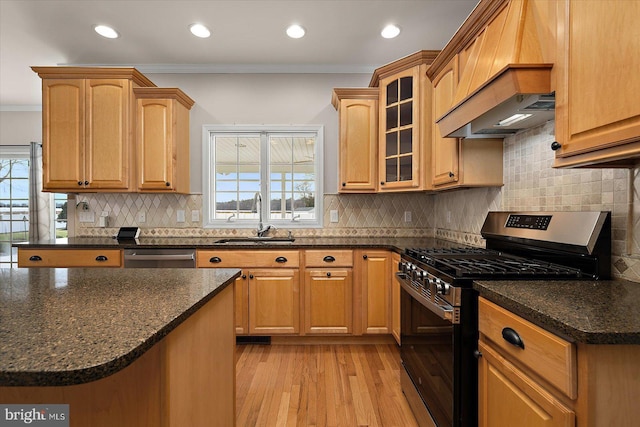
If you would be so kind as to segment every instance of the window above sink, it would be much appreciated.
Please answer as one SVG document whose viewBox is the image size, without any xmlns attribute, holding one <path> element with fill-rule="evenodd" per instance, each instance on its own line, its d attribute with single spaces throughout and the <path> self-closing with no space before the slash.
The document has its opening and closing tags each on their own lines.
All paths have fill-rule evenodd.
<svg viewBox="0 0 640 427">
<path fill-rule="evenodd" d="M 203 139 L 203 227 L 208 228 L 257 228 L 261 218 L 264 226 L 270 225 L 279 228 L 309 228 L 322 227 L 322 165 L 323 126 L 204 126 Z M 262 203 L 256 203 L 257 193 L 261 194 Z"/>
</svg>

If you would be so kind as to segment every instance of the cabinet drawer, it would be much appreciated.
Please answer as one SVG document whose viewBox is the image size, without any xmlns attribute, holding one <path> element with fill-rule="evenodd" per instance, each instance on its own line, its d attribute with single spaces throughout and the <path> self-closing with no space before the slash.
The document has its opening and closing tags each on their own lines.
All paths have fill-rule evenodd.
<svg viewBox="0 0 640 427">
<path fill-rule="evenodd" d="M 198 250 L 196 257 L 197 268 L 273 268 L 282 267 L 295 268 L 299 267 L 299 258 L 298 251 L 294 250 L 285 251 L 275 250 L 240 250 L 236 251 L 206 250 Z"/>
<path fill-rule="evenodd" d="M 335 250 L 330 249 L 326 250 L 309 250 L 305 251 L 305 267 L 348 267 L 353 266 L 353 252 L 350 250 Z"/>
<path fill-rule="evenodd" d="M 527 368 L 533 373 L 550 383 L 572 399 L 577 398 L 577 375 L 576 350 L 574 345 L 498 306 L 480 297 L 479 302 L 479 330 L 481 337 L 489 340 L 507 356 L 514 363 Z M 519 337 L 522 343 L 522 348 L 508 341 L 510 335 L 514 337 Z"/>
<path fill-rule="evenodd" d="M 61 268 L 74 267 L 122 267 L 121 252 L 119 249 L 109 249 L 105 250 L 97 249 L 52 249 L 48 250 L 26 249 L 18 249 L 18 267 L 57 267 Z"/>
</svg>

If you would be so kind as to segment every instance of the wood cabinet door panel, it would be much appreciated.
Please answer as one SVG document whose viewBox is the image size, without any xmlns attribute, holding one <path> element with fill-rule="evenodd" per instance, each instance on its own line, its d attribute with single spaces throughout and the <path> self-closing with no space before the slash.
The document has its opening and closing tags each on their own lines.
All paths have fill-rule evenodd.
<svg viewBox="0 0 640 427">
<path fill-rule="evenodd" d="M 482 354 L 479 363 L 479 427 L 575 427 L 575 413 L 561 403 L 547 391 L 536 383 L 481 341 L 478 348 Z"/>
<path fill-rule="evenodd" d="M 248 334 L 249 330 L 248 319 L 249 318 L 248 309 L 249 302 L 248 299 L 248 284 L 247 277 L 244 270 L 239 278 L 236 279 L 234 285 L 235 287 L 234 291 L 235 305 L 235 329 L 237 335 L 243 335 Z"/>
<path fill-rule="evenodd" d="M 361 265 L 362 271 L 363 332 L 366 334 L 387 334 L 391 333 L 391 309 L 390 305 L 391 295 L 391 256 L 389 251 L 365 251 L 363 257 Z"/>
<path fill-rule="evenodd" d="M 263 270 L 248 270 L 249 296 L 249 333 L 257 335 L 294 334 L 299 333 L 300 316 L 299 271 L 291 269 L 267 269 Z"/>
<path fill-rule="evenodd" d="M 640 106 L 635 97 L 640 91 L 640 75 L 634 71 L 640 69 L 640 27 L 636 24 L 640 18 L 640 3 L 633 1 L 566 0 L 558 10 L 559 24 L 563 31 L 558 31 L 558 51 L 557 60 L 558 76 L 556 98 L 556 139 L 562 146 L 556 153 L 556 157 L 571 163 L 566 157 L 614 147 L 628 142 L 640 140 Z M 611 34 L 615 34 L 615 48 L 612 48 Z M 598 163 L 598 156 L 590 158 L 592 163 Z M 638 156 L 638 147 L 634 152 L 627 155 Z M 606 159 L 608 154 L 602 153 L 602 159 Z"/>
<path fill-rule="evenodd" d="M 378 100 L 342 100 L 340 106 L 340 179 L 339 192 L 373 192 L 377 189 L 378 121 Z"/>
<path fill-rule="evenodd" d="M 459 146 L 457 138 L 443 138 L 440 132 L 439 126 L 437 124 L 433 126 L 432 155 L 433 162 L 432 166 L 433 180 L 433 185 L 437 186 L 457 181 L 459 176 Z M 433 80 L 433 110 L 435 120 L 443 116 L 453 105 L 453 100 L 457 83 L 457 57 L 454 57 L 447 67 Z"/>
<path fill-rule="evenodd" d="M 350 334 L 352 330 L 352 296 L 353 290 L 351 269 L 327 269 L 317 270 L 306 270 L 304 295 L 305 299 L 304 313 L 305 323 L 305 333 L 314 334 Z"/>
<path fill-rule="evenodd" d="M 137 115 L 138 121 L 137 125 L 138 163 L 138 186 L 140 190 L 171 190 L 174 184 L 172 176 L 174 156 L 173 149 L 173 128 L 171 124 L 173 115 L 173 101 L 166 99 L 137 99 Z"/>
<path fill-rule="evenodd" d="M 86 178 L 89 188 L 96 189 L 129 189 L 129 155 L 131 136 L 130 104 L 131 100 L 131 84 L 129 80 L 121 79 L 88 79 L 86 83 L 86 89 L 85 114 L 86 118 L 85 157 Z"/>
<path fill-rule="evenodd" d="M 84 168 L 84 159 L 85 117 L 84 112 L 85 92 L 84 79 L 44 79 L 43 85 L 43 190 L 78 189 L 82 188 L 85 177 Z"/>
</svg>

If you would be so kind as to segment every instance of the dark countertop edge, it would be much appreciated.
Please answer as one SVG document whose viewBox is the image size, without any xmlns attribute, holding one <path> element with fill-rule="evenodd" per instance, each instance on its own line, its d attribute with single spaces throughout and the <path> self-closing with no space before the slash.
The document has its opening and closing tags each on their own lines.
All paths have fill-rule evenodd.
<svg viewBox="0 0 640 427">
<path fill-rule="evenodd" d="M 88 368 L 75 370 L 46 372 L 38 371 L 22 371 L 0 372 L 0 387 L 66 386 L 83 384 L 99 380 L 119 372 L 134 362 L 171 332 L 228 286 L 233 284 L 242 272 L 238 269 L 230 268 L 226 270 L 238 270 L 233 274 L 227 280 L 171 321 L 132 350 L 109 362 Z"/>
<path fill-rule="evenodd" d="M 339 248 L 362 249 L 371 248 L 386 249 L 401 253 L 407 248 L 402 242 L 436 241 L 440 240 L 435 237 L 408 237 L 378 236 L 376 237 L 301 237 L 290 243 L 257 242 L 253 243 L 215 243 L 214 241 L 222 238 L 211 238 L 209 243 L 198 242 L 199 237 L 190 242 L 171 242 L 169 237 L 160 242 L 151 243 L 142 241 L 137 243 L 133 242 L 121 242 L 109 239 L 103 242 L 84 242 L 62 243 L 53 241 L 39 242 L 16 242 L 12 246 L 17 248 L 34 249 L 108 249 L 167 248 L 217 250 L 231 249 L 235 250 L 266 249 L 308 249 Z M 447 242 L 459 246 L 467 246 L 463 243 Z"/>
<path fill-rule="evenodd" d="M 493 290 L 488 289 L 483 286 L 481 282 L 474 282 L 473 286 L 478 292 L 480 296 L 519 316 L 541 328 L 546 330 L 570 342 L 578 344 L 611 345 L 640 345 L 640 334 L 636 333 L 614 332 L 591 332 L 578 329 L 570 324 L 560 321 L 541 311 L 535 309 Z"/>
</svg>

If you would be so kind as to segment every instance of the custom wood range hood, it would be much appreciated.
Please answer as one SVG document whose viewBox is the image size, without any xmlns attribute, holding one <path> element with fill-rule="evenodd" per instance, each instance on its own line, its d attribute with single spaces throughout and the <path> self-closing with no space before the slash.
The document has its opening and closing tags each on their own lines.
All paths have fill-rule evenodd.
<svg viewBox="0 0 640 427">
<path fill-rule="evenodd" d="M 554 118 L 555 103 L 551 76 L 553 65 L 553 41 L 555 29 L 550 26 L 548 17 L 552 8 L 526 0 L 489 0 L 478 5 L 426 73 L 432 79 L 453 61 L 456 84 L 451 109 L 435 120 L 443 137 L 504 137 L 525 128 L 536 126 Z"/>
</svg>

